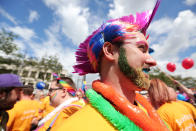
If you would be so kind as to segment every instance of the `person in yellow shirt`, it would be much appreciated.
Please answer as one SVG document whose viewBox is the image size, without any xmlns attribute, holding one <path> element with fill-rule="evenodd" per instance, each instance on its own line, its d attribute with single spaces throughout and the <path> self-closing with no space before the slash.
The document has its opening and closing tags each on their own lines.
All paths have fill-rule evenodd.
<svg viewBox="0 0 196 131">
<path fill-rule="evenodd" d="M 36 87 L 36 89 L 34 91 L 34 100 L 37 100 L 41 102 L 41 109 L 37 112 L 36 112 L 35 116 L 32 121 L 31 126 L 31 130 L 32 130 L 37 127 L 37 125 L 40 119 L 44 118 L 44 117 L 54 109 L 54 107 L 50 105 L 50 100 L 49 96 L 45 96 L 45 94 L 43 90 L 46 86 L 47 85 L 43 82 L 37 82 Z"/>
<path fill-rule="evenodd" d="M 52 106 L 56 108 L 52 111 L 54 112 L 58 107 L 62 106 L 61 109 L 60 109 L 52 115 L 48 114 L 48 116 L 50 115 L 50 118 L 42 123 L 36 130 L 41 131 L 49 130 L 58 130 L 58 125 L 62 125 L 60 124 L 64 122 L 63 121 L 72 115 L 77 111 L 82 108 L 85 104 L 82 100 L 77 99 L 74 101 L 73 101 L 67 105 L 63 106 L 62 105 L 69 100 L 74 97 L 72 93 L 73 93 L 74 88 L 72 88 L 71 93 L 69 91 L 70 87 L 64 86 L 65 83 L 60 83 L 60 81 L 67 82 L 66 84 L 70 86 L 67 81 L 68 78 L 66 76 L 65 80 L 64 78 L 59 78 L 53 81 L 52 80 L 51 86 L 49 90 L 50 104 Z"/>
<path fill-rule="evenodd" d="M 151 103 L 156 108 L 158 113 L 162 119 L 166 122 L 171 129 L 171 130 L 175 131 L 186 130 L 191 131 L 195 131 L 196 129 L 196 123 L 195 125 L 196 117 L 196 108 L 192 105 L 189 103 L 181 101 L 176 100 L 176 97 L 177 95 L 174 89 L 169 87 L 162 81 L 158 79 L 155 79 L 151 80 L 151 85 L 148 91 Z"/>
<path fill-rule="evenodd" d="M 23 85 L 21 81 L 20 82 L 20 77 L 14 74 L 9 74 L 9 73 L 7 74 L 0 74 L 0 131 L 5 131 L 7 127 L 6 127 L 8 120 L 9 117 L 7 112 L 5 111 L 12 109 L 19 98 L 20 94 L 20 90 L 22 89 Z"/>
<path fill-rule="evenodd" d="M 32 119 L 37 111 L 39 110 L 41 105 L 40 102 L 33 100 L 31 100 L 31 98 L 33 91 L 33 87 L 26 86 L 25 89 L 24 87 L 20 93 L 20 101 L 17 102 L 14 106 L 14 108 L 8 111 L 9 117 L 8 124 L 7 122 L 8 131 L 26 131 L 30 130 L 31 123 Z"/>
<path fill-rule="evenodd" d="M 51 97 L 47 96 L 39 101 L 41 101 L 41 110 L 43 111 L 42 114 L 42 119 L 44 117 L 54 109 L 54 107 L 50 105 L 50 98 Z"/>
<path fill-rule="evenodd" d="M 34 118 L 32 119 L 31 126 L 31 130 L 38 128 L 37 127 L 37 125 L 39 121 L 40 120 L 46 116 L 52 111 L 55 109 L 54 107 L 50 105 L 50 100 L 49 96 L 46 96 L 46 97 L 40 100 L 41 105 L 40 110 L 38 110 L 35 114 Z"/>
</svg>

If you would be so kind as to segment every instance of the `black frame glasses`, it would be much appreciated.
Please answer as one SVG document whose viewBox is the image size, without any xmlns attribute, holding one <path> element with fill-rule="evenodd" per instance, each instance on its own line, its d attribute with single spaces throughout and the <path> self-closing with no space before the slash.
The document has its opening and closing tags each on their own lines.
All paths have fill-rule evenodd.
<svg viewBox="0 0 196 131">
<path fill-rule="evenodd" d="M 54 89 L 51 88 L 48 90 L 50 93 L 57 90 L 62 89 L 64 89 L 59 87 L 57 88 L 52 88 Z"/>
</svg>

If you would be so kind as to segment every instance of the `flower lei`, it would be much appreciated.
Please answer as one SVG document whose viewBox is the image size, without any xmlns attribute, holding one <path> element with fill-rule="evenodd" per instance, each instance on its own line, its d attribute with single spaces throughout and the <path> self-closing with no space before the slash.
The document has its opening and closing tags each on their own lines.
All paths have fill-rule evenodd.
<svg viewBox="0 0 196 131">
<path fill-rule="evenodd" d="M 93 89 L 89 89 L 88 91 L 87 89 L 86 95 L 88 98 L 93 107 L 99 111 L 115 128 L 119 130 L 128 131 L 132 130 L 137 131 L 142 131 L 142 129 L 140 128 L 131 121 L 127 117 L 123 115 L 119 112 L 106 100 L 99 94 L 95 91 Z"/>
</svg>

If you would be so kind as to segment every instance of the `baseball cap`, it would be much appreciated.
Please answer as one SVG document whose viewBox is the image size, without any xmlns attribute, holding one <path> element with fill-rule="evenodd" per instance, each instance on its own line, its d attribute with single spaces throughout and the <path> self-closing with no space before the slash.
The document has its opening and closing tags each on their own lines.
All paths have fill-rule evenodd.
<svg viewBox="0 0 196 131">
<path fill-rule="evenodd" d="M 0 88 L 13 87 L 24 87 L 21 81 L 20 82 L 20 77 L 18 75 L 12 74 L 0 74 Z"/>
</svg>

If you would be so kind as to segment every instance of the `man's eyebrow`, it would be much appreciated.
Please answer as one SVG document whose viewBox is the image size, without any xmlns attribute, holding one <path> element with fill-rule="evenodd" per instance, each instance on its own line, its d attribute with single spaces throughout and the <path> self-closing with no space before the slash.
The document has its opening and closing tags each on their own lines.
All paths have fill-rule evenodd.
<svg viewBox="0 0 196 131">
<path fill-rule="evenodd" d="M 142 44 L 146 46 L 148 49 L 149 47 L 147 43 L 148 42 L 142 41 L 138 41 L 136 42 L 138 45 Z"/>
<path fill-rule="evenodd" d="M 126 38 L 133 38 L 131 39 L 137 38 L 137 35 L 132 33 L 125 33 L 124 36 Z"/>
</svg>

